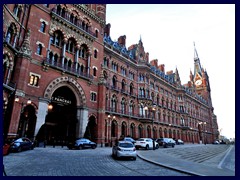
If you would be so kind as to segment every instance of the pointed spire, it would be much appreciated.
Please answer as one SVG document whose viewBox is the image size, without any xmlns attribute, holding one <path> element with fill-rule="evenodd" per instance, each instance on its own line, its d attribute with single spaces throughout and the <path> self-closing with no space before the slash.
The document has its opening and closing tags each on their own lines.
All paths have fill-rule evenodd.
<svg viewBox="0 0 240 180">
<path fill-rule="evenodd" d="M 195 46 L 195 41 L 194 44 L 194 75 L 195 77 L 197 72 L 200 76 L 202 72 L 200 71 L 202 70 L 199 57 L 198 58 L 198 54 Z"/>
<path fill-rule="evenodd" d="M 195 42 L 193 42 L 194 46 L 194 61 L 195 61 L 199 59 L 198 54 L 196 49 Z"/>
</svg>

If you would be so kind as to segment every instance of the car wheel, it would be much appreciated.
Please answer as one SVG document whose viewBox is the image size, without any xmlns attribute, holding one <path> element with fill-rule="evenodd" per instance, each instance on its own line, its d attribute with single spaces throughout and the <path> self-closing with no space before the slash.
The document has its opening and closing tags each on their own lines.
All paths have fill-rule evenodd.
<svg viewBox="0 0 240 180">
<path fill-rule="evenodd" d="M 21 152 L 22 150 L 22 148 L 20 147 L 18 147 L 17 152 Z"/>
<path fill-rule="evenodd" d="M 133 159 L 135 162 L 136 158 L 136 157 L 134 157 Z"/>
<path fill-rule="evenodd" d="M 172 148 L 174 148 L 174 145 L 172 145 Z"/>
<path fill-rule="evenodd" d="M 96 147 L 96 145 L 92 145 L 92 149 L 95 149 Z"/>
<path fill-rule="evenodd" d="M 83 149 L 82 145 L 79 145 L 79 150 L 82 150 Z"/>
<path fill-rule="evenodd" d="M 156 149 L 160 148 L 159 147 L 159 145 L 156 145 Z"/>
<path fill-rule="evenodd" d="M 149 145 L 146 145 L 146 150 L 149 150 Z"/>
</svg>

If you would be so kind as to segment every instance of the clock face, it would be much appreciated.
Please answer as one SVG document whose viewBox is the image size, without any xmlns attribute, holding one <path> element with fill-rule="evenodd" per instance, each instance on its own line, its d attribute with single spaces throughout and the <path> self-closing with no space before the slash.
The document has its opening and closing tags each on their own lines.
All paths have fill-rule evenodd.
<svg viewBox="0 0 240 180">
<path fill-rule="evenodd" d="M 198 86 L 202 84 L 202 79 L 201 81 L 200 79 L 196 81 L 195 84 L 195 85 L 199 85 Z"/>
</svg>

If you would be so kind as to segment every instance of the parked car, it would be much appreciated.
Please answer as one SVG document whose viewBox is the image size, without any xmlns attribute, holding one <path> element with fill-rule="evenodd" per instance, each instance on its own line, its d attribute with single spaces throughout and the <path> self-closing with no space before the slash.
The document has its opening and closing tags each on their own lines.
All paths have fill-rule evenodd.
<svg viewBox="0 0 240 180">
<path fill-rule="evenodd" d="M 150 149 L 153 149 L 153 143 L 154 141 L 155 148 L 158 149 L 159 147 L 158 143 L 150 138 L 141 138 L 137 140 L 136 141 L 135 146 L 137 150 L 140 148 L 145 148 L 146 150 Z"/>
<path fill-rule="evenodd" d="M 125 137 L 121 140 L 124 141 L 128 141 L 133 143 L 134 145 L 136 142 L 133 138 L 129 137 Z"/>
<path fill-rule="evenodd" d="M 163 146 L 165 148 L 169 147 L 173 147 L 173 149 L 176 143 L 172 138 L 160 138 L 155 141 L 160 145 L 158 146 Z"/>
<path fill-rule="evenodd" d="M 177 139 L 176 142 L 177 145 L 183 144 L 181 145 L 185 144 L 183 143 L 185 142 L 180 139 Z"/>
<path fill-rule="evenodd" d="M 219 142 L 220 141 L 216 140 L 211 144 L 219 144 Z"/>
<path fill-rule="evenodd" d="M 33 150 L 34 148 L 34 142 L 29 139 L 25 137 L 21 137 L 23 138 L 19 138 L 15 140 L 11 143 L 10 150 L 11 151 L 20 152 L 24 150 Z"/>
<path fill-rule="evenodd" d="M 118 141 L 112 148 L 112 156 L 116 158 L 133 158 L 135 161 L 137 156 L 136 149 L 136 147 L 135 149 L 134 144 L 128 141 Z"/>
<path fill-rule="evenodd" d="M 97 145 L 96 143 L 89 140 L 89 139 L 84 138 L 80 138 L 76 140 L 73 142 L 69 142 L 67 146 L 69 149 L 79 149 L 90 148 L 94 149 L 98 146 Z"/>
</svg>

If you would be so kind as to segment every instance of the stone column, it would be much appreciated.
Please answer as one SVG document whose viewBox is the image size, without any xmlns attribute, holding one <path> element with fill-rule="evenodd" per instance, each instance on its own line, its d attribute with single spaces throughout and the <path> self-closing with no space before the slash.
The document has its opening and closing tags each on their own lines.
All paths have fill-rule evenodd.
<svg viewBox="0 0 240 180">
<path fill-rule="evenodd" d="M 79 53 L 80 45 L 77 45 L 76 47 L 75 60 L 74 64 L 75 68 L 76 73 L 77 72 L 78 64 L 78 59 Z"/>
<path fill-rule="evenodd" d="M 64 67 L 64 62 L 66 49 L 67 40 L 65 37 L 63 41 L 62 55 L 62 67 Z"/>
<path fill-rule="evenodd" d="M 91 52 L 89 52 L 88 55 L 87 69 L 87 75 L 90 76 L 90 72 L 91 62 Z"/>
<path fill-rule="evenodd" d="M 76 126 L 76 137 L 78 138 L 83 137 L 87 126 L 88 120 L 88 109 L 84 108 L 78 108 L 77 111 L 78 124 Z"/>
<path fill-rule="evenodd" d="M 37 134 L 42 125 L 45 123 L 45 119 L 48 112 L 48 109 L 49 99 L 41 98 L 39 98 L 39 106 L 37 116 L 36 114 L 37 118 L 36 125 L 34 134 L 35 138 Z"/>
</svg>

